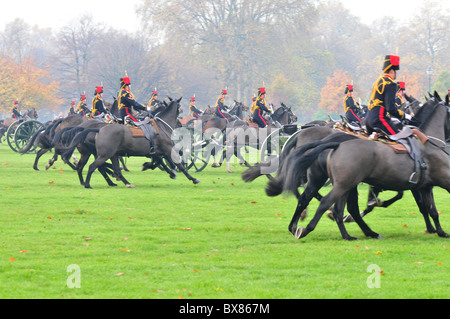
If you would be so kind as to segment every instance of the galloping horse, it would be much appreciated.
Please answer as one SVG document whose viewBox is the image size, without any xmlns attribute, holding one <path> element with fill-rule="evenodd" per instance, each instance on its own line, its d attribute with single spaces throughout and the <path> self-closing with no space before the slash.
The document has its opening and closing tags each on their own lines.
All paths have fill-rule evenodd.
<svg viewBox="0 0 450 319">
<path fill-rule="evenodd" d="M 440 237 L 450 237 L 442 228 L 439 221 L 439 215 L 435 206 L 432 190 L 434 186 L 439 186 L 450 192 L 450 165 L 445 149 L 445 140 L 450 137 L 450 116 L 447 97 L 445 105 L 436 92 L 434 98 L 427 101 L 420 109 L 414 117 L 421 123 L 419 127 L 429 138 L 428 142 L 423 145 L 423 159 L 425 164 L 419 173 L 420 179 L 414 183 L 410 181 L 411 172 L 415 172 L 415 163 L 408 154 L 397 154 L 386 144 L 364 139 L 357 139 L 341 142 L 320 141 L 306 145 L 290 154 L 286 160 L 286 170 L 284 176 L 277 176 L 281 182 L 269 182 L 267 192 L 269 196 L 274 196 L 284 191 L 297 192 L 298 181 L 312 165 L 316 166 L 316 173 L 320 170 L 327 173 L 333 184 L 332 190 L 322 199 L 314 217 L 305 229 L 301 227 L 293 230 L 295 215 L 291 223 L 291 232 L 298 238 L 302 238 L 315 229 L 320 218 L 325 211 L 334 204 L 333 213 L 343 238 L 350 240 L 356 239 L 348 234 L 343 223 L 342 216 L 346 201 L 350 213 L 357 222 L 365 234 L 377 235 L 365 224 L 359 214 L 357 201 L 356 188 L 359 183 L 364 182 L 386 190 L 394 190 L 398 191 L 411 190 L 418 206 L 424 217 L 428 232 L 432 233 L 436 232 Z M 436 228 L 430 223 L 429 216 L 433 219 Z M 318 191 L 323 184 L 309 191 Z M 304 153 L 308 147 L 310 152 Z"/>
<path fill-rule="evenodd" d="M 262 140 L 276 130 L 287 124 L 291 124 L 297 122 L 297 116 L 293 113 L 291 109 L 282 103 L 280 107 L 270 116 L 269 125 L 265 128 L 251 127 L 247 124 L 233 125 L 228 125 L 226 128 L 226 133 L 224 140 L 227 144 L 227 148 L 232 148 L 233 154 L 224 149 L 218 164 L 215 163 L 213 167 L 220 167 L 225 159 L 227 159 L 227 168 L 228 172 L 232 173 L 230 166 L 230 159 L 232 155 L 236 156 L 242 163 L 251 168 L 251 166 L 243 157 L 241 153 L 241 148 L 248 146 L 259 149 Z"/>
<path fill-rule="evenodd" d="M 111 159 L 115 174 L 127 185 L 131 184 L 122 176 L 118 163 L 118 156 L 162 157 L 168 160 L 173 160 L 180 171 L 184 173 L 186 177 L 195 184 L 201 182 L 189 175 L 179 157 L 179 153 L 171 151 L 174 147 L 174 143 L 171 138 L 172 133 L 177 123 L 177 117 L 179 113 L 179 105 L 180 99 L 171 101 L 163 111 L 157 115 L 154 119 L 157 124 L 157 128 L 158 134 L 154 135 L 151 142 L 145 138 L 134 138 L 129 127 L 122 125 L 114 124 L 105 126 L 98 131 L 95 141 L 97 156 L 94 162 L 90 165 L 84 186 L 91 189 L 90 182 L 91 176 L 95 170 L 106 162 L 106 160 Z"/>
</svg>

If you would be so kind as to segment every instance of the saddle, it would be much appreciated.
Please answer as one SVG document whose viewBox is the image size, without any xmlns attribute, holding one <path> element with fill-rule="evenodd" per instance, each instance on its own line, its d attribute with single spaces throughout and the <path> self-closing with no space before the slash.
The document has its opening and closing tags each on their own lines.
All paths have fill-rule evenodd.
<svg viewBox="0 0 450 319">
<path fill-rule="evenodd" d="M 360 138 L 372 140 L 381 142 L 391 147 L 396 154 L 408 154 L 414 161 L 415 165 L 415 169 L 410 177 L 409 182 L 415 184 L 419 183 L 419 167 L 423 170 L 427 169 L 427 166 L 423 158 L 424 150 L 423 146 L 429 139 L 426 135 L 416 128 L 408 126 L 404 126 L 400 132 L 394 135 L 388 135 L 380 130 L 376 130 L 376 133 L 369 136 L 363 128 L 360 128 L 354 131 L 351 126 L 347 123 L 340 126 L 338 125 L 333 128 L 343 130 Z"/>
<path fill-rule="evenodd" d="M 138 122 L 128 123 L 125 125 L 129 126 L 130 131 L 134 139 L 135 138 L 140 138 L 144 137 L 148 140 L 150 141 L 152 152 L 154 148 L 154 137 L 158 135 L 159 135 L 159 129 L 156 122 L 153 118 L 146 117 L 143 121 Z"/>
</svg>

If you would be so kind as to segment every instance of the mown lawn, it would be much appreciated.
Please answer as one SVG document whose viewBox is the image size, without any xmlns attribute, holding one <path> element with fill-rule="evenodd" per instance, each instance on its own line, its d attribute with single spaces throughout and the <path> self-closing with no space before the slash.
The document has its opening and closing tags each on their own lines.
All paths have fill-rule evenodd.
<svg viewBox="0 0 450 319">
<path fill-rule="evenodd" d="M 224 168 L 208 168 L 193 175 L 202 181 L 195 186 L 179 173 L 177 180 L 171 180 L 162 170 L 140 172 L 144 158 L 128 158 L 127 163 L 130 170 L 125 176 L 138 188 L 128 189 L 121 184 L 113 188 L 108 186 L 98 172 L 93 175 L 92 189 L 85 189 L 79 183 L 75 172 L 59 161 L 46 172 L 44 167 L 49 155 L 41 159 L 39 172 L 32 170 L 34 155 L 19 155 L 3 145 L 0 149 L 0 185 L 1 197 L 0 220 L 0 298 L 80 299 L 84 298 L 211 299 L 384 298 L 433 298 L 446 299 L 450 297 L 450 240 L 425 233 L 425 225 L 410 193 L 387 209 L 379 208 L 365 218 L 368 224 L 384 238 L 380 240 L 366 239 L 356 224 L 347 224 L 348 232 L 361 240 L 352 242 L 342 240 L 336 224 L 324 215 L 315 231 L 303 239 L 297 240 L 286 230 L 297 203 L 292 196 L 266 197 L 264 190 L 267 179 L 261 178 L 249 184 L 242 182 L 240 174 L 245 168 L 233 163 L 234 174 L 228 174 Z M 450 195 L 441 189 L 435 189 L 435 198 L 444 230 L 450 232 Z M 359 189 L 361 208 L 367 203 L 367 186 L 363 185 Z M 310 216 L 301 225 L 306 225 L 317 206 L 315 199 L 310 205 Z M 385 199 L 394 196 L 394 192 L 384 192 L 381 197 Z"/>
</svg>

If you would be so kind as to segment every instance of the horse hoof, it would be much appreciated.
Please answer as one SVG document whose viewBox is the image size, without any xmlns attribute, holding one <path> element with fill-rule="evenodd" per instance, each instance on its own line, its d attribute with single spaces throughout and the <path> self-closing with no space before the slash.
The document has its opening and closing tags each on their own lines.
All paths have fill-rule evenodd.
<svg viewBox="0 0 450 319">
<path fill-rule="evenodd" d="M 136 186 L 132 184 L 126 184 L 126 187 L 129 188 L 136 188 Z"/>
<path fill-rule="evenodd" d="M 234 173 L 234 171 L 232 170 L 227 170 L 228 173 Z"/>
<path fill-rule="evenodd" d="M 47 171 L 50 167 L 50 165 L 46 165 L 45 168 Z"/>
<path fill-rule="evenodd" d="M 200 182 L 200 180 L 196 179 L 194 180 L 193 181 L 194 184 L 199 184 Z"/>
<path fill-rule="evenodd" d="M 220 164 L 216 163 L 214 163 L 210 166 L 212 167 L 216 167 L 214 168 L 220 167 Z"/>
<path fill-rule="evenodd" d="M 296 239 L 300 239 L 302 236 L 304 229 L 303 227 L 298 227 L 295 233 L 295 235 Z"/>
</svg>

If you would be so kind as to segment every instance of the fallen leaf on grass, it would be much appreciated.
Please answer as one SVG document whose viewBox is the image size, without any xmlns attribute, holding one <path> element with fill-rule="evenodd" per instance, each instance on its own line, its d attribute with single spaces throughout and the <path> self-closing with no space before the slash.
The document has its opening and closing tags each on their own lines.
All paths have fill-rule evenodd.
<svg viewBox="0 0 450 319">
<path fill-rule="evenodd" d="M 417 261 L 418 262 L 413 262 L 416 264 L 423 264 L 423 262 Z"/>
<path fill-rule="evenodd" d="M 17 252 L 19 253 L 25 253 L 29 251 L 26 250 L 22 250 L 22 251 Z"/>
<path fill-rule="evenodd" d="M 10 261 L 15 261 L 15 258 L 14 257 L 10 257 Z"/>
<path fill-rule="evenodd" d="M 189 231 L 193 229 L 190 228 L 184 228 L 180 227 L 181 230 Z"/>
<path fill-rule="evenodd" d="M 53 184 L 54 182 L 55 181 L 50 181 L 49 184 Z"/>
<path fill-rule="evenodd" d="M 376 254 L 379 255 L 383 254 L 383 252 L 379 251 L 377 251 Z"/>
<path fill-rule="evenodd" d="M 130 252 L 131 250 L 123 248 L 118 248 L 123 251 Z"/>
<path fill-rule="evenodd" d="M 118 273 L 114 276 L 121 276 L 125 274 L 122 272 Z"/>
</svg>

